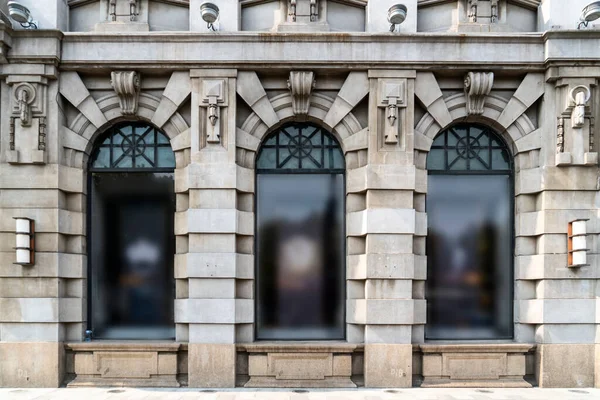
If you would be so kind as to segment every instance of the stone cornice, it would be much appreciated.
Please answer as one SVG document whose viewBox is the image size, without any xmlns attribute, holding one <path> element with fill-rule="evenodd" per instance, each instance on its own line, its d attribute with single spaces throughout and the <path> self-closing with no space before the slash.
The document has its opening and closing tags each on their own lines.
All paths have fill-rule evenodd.
<svg viewBox="0 0 600 400">
<path fill-rule="evenodd" d="M 12 39 L 13 31 L 12 27 L 8 25 L 2 21 L 0 21 L 0 64 L 8 63 L 7 56 L 8 52 L 12 45 Z"/>
<path fill-rule="evenodd" d="M 61 42 L 64 36 L 62 32 L 58 30 L 12 30 L 12 47 L 8 53 L 8 57 L 9 62 L 14 63 L 24 62 L 25 63 L 40 63 L 58 65 L 61 58 Z"/>
<path fill-rule="evenodd" d="M 150 33 L 141 34 L 112 34 L 66 33 L 63 42 L 63 52 L 62 67 L 76 68 L 87 65 L 120 67 L 142 65 L 146 68 L 172 68 L 214 64 L 249 67 L 253 64 L 278 66 L 303 64 L 310 65 L 396 66 L 426 66 L 443 65 L 450 68 L 477 65 L 509 66 L 531 69 L 543 65 L 543 39 L 541 34 L 488 34 L 423 33 L 402 35 L 361 33 L 355 34 L 323 33 L 268 33 L 242 32 L 222 34 L 188 33 Z"/>
</svg>

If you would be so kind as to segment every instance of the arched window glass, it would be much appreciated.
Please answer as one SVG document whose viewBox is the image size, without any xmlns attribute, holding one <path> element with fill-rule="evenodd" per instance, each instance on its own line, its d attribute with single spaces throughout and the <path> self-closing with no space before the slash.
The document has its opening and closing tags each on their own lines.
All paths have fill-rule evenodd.
<svg viewBox="0 0 600 400">
<path fill-rule="evenodd" d="M 143 123 L 127 123 L 117 125 L 109 129 L 104 139 L 96 149 L 91 166 L 96 169 L 137 169 L 168 168 L 173 169 L 175 165 L 175 159 L 167 136 L 156 128 Z"/>
<path fill-rule="evenodd" d="M 173 172 L 175 165 L 174 155 L 166 135 L 154 127 L 138 122 L 114 125 L 100 138 L 90 157 L 88 185 L 89 201 L 88 247 L 89 279 L 88 328 L 93 330 L 93 337 L 107 339 L 174 339 L 174 276 L 173 272 L 174 250 L 174 185 Z"/>
<path fill-rule="evenodd" d="M 426 204 L 428 219 L 427 255 L 428 264 L 426 288 L 427 308 L 426 338 L 431 339 L 492 339 L 511 338 L 513 330 L 512 312 L 513 298 L 513 165 L 509 150 L 503 140 L 489 128 L 473 124 L 458 124 L 440 133 L 435 139 L 427 159 L 428 177 L 428 190 Z"/>
<path fill-rule="evenodd" d="M 257 239 L 257 339 L 297 340 L 308 339 L 344 339 L 345 259 L 344 197 L 345 193 L 343 153 L 338 143 L 330 133 L 315 125 L 294 123 L 284 126 L 267 137 L 257 156 Z"/>
</svg>

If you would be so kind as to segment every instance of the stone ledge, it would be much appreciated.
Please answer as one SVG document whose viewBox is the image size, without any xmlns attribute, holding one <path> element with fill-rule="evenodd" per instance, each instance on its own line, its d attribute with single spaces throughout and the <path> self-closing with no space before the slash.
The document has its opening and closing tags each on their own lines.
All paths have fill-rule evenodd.
<svg viewBox="0 0 600 400">
<path fill-rule="evenodd" d="M 457 343 L 450 343 L 446 344 L 440 343 L 433 343 L 429 344 L 422 344 L 417 347 L 424 353 L 460 352 L 461 353 L 479 353 L 483 352 L 488 353 L 525 353 L 530 351 L 536 347 L 532 344 L 516 343 L 467 343 L 463 344 Z"/>
<path fill-rule="evenodd" d="M 324 352 L 343 353 L 351 353 L 364 351 L 364 345 L 344 342 L 312 342 L 308 341 L 304 342 L 272 341 L 262 342 L 240 344 L 237 345 L 237 350 L 251 353 L 282 352 L 286 353 L 295 352 L 309 353 L 314 352 L 320 353 Z"/>
</svg>

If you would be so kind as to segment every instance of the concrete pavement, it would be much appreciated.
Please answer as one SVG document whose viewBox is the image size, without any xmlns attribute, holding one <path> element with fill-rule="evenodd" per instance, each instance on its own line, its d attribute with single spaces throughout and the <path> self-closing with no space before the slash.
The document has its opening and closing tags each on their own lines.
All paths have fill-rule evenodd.
<svg viewBox="0 0 600 400">
<path fill-rule="evenodd" d="M 537 388 L 527 389 L 466 389 L 458 388 L 430 389 L 422 388 L 374 390 L 370 389 L 340 390 L 313 389 L 307 390 L 300 389 L 288 390 L 261 389 L 253 390 L 242 389 L 222 390 L 194 389 L 184 388 L 178 389 L 134 388 L 77 388 L 63 389 L 0 389 L 0 400 L 102 400 L 106 399 L 115 400 L 183 400 L 190 399 L 213 400 L 409 400 L 566 400 L 600 399 L 600 389 L 541 389 Z"/>
</svg>

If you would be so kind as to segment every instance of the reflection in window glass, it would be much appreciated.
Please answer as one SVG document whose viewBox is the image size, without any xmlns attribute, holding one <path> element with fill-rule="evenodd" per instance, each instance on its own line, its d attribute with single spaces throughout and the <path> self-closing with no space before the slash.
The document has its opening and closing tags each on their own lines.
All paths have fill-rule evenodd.
<svg viewBox="0 0 600 400">
<path fill-rule="evenodd" d="M 427 310 L 426 338 L 431 339 L 495 339 L 512 337 L 513 237 L 512 174 L 508 150 L 488 129 L 470 125 L 459 125 L 440 134 L 434 141 L 435 150 L 427 160 L 429 171 L 426 207 L 428 218 L 427 259 L 428 263 L 426 288 Z M 499 158 L 494 158 L 494 154 L 500 154 Z"/>
<path fill-rule="evenodd" d="M 173 220 L 175 211 L 173 170 L 175 166 L 175 159 L 167 136 L 156 128 L 140 122 L 126 122 L 111 127 L 100 141 L 90 158 L 89 197 L 89 212 L 90 220 L 88 240 L 89 266 L 89 318 L 94 338 L 113 339 L 174 339 L 174 279 L 173 275 L 174 233 Z"/>
<path fill-rule="evenodd" d="M 344 171 L 343 158 L 336 158 L 336 154 L 343 154 L 336 142 L 330 139 L 329 133 L 311 125 L 292 125 L 282 129 L 265 142 L 257 161 L 257 339 L 344 339 L 344 270 L 345 266 L 344 233 Z"/>
<path fill-rule="evenodd" d="M 174 186 L 172 173 L 101 173 L 92 173 L 91 182 L 91 226 L 89 243 L 91 259 L 91 273 L 92 327 L 96 338 L 118 339 L 149 338 L 174 338 L 173 302 L 174 294 L 173 260 L 174 248 L 173 221 L 174 209 Z"/>
</svg>

